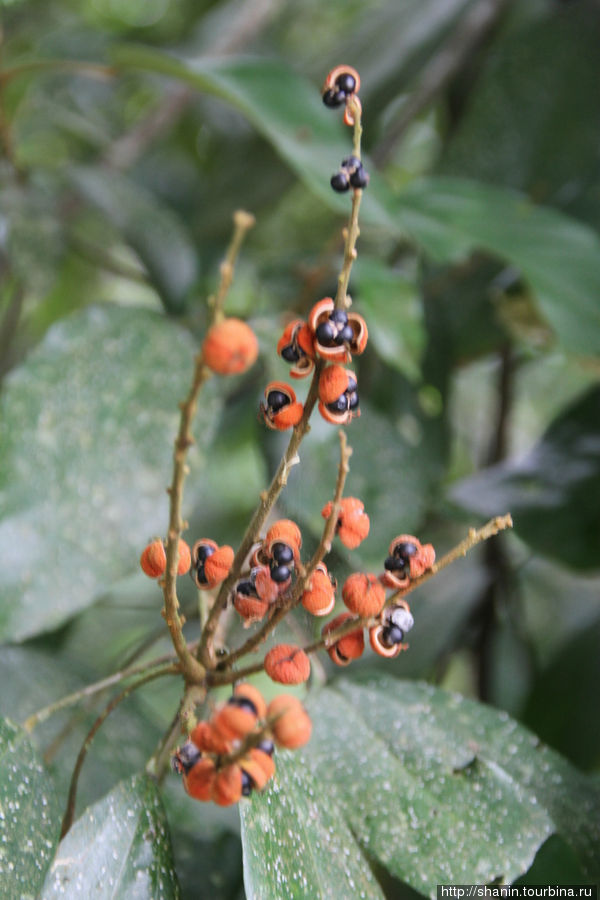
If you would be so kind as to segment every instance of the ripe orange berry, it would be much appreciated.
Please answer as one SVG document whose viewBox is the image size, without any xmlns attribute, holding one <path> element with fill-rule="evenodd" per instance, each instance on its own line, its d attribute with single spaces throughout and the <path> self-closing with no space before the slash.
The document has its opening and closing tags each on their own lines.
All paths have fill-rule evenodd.
<svg viewBox="0 0 600 900">
<path fill-rule="evenodd" d="M 298 646 L 286 644 L 279 644 L 272 648 L 265 656 L 264 667 L 267 674 L 273 681 L 284 684 L 298 684 L 308 680 L 310 673 L 310 661 L 306 653 Z"/>
<path fill-rule="evenodd" d="M 237 612 L 244 620 L 244 627 L 248 627 L 255 622 L 262 620 L 266 614 L 269 608 L 269 602 L 262 599 L 256 596 L 249 595 L 236 590 L 233 596 L 233 604 Z"/>
<path fill-rule="evenodd" d="M 342 589 L 342 597 L 345 604 L 351 612 L 361 617 L 369 617 L 379 615 L 385 603 L 385 589 L 374 574 L 354 573 L 347 578 Z"/>
<path fill-rule="evenodd" d="M 252 782 L 252 787 L 257 790 L 262 790 L 275 773 L 275 764 L 271 756 L 256 748 L 252 748 L 247 756 L 240 761 L 240 766 L 245 773 L 249 776 Z"/>
<path fill-rule="evenodd" d="M 341 499 L 340 510 L 336 528 L 336 532 L 344 545 L 350 549 L 355 549 L 368 535 L 370 528 L 370 518 L 364 511 L 364 504 L 357 498 L 349 497 Z M 330 500 L 322 509 L 321 514 L 325 519 L 331 515 L 333 505 Z"/>
<path fill-rule="evenodd" d="M 211 722 L 205 721 L 201 721 L 195 726 L 190 735 L 190 739 L 200 751 L 207 753 L 224 754 L 231 752 L 231 742 L 215 730 Z"/>
<path fill-rule="evenodd" d="M 252 366 L 258 357 L 259 347 L 257 339 L 251 328 L 244 322 L 236 318 L 226 318 L 209 329 L 202 346 L 202 352 L 205 365 L 218 374 L 225 375 L 240 374 Z"/>
<path fill-rule="evenodd" d="M 333 364 L 324 369 L 319 380 L 319 398 L 325 405 L 333 403 L 346 391 L 349 385 L 349 376 L 355 379 L 354 373 L 337 364 Z"/>
<path fill-rule="evenodd" d="M 152 578 L 157 578 L 164 574 L 166 570 L 166 552 L 162 540 L 157 539 L 148 545 L 141 554 L 140 561 L 141 567 L 145 574 Z"/>
<path fill-rule="evenodd" d="M 291 520 L 287 519 L 277 520 L 268 530 L 264 542 L 264 546 L 270 546 L 275 542 L 279 541 L 287 544 L 293 548 L 300 549 L 302 545 L 302 537 L 299 527 Z"/>
<path fill-rule="evenodd" d="M 178 569 L 177 571 L 179 576 L 185 574 L 189 571 L 191 564 L 191 553 L 189 545 L 184 540 L 180 540 L 179 543 Z"/>
<path fill-rule="evenodd" d="M 183 774 L 183 781 L 184 787 L 187 793 L 194 798 L 204 802 L 210 801 L 212 795 L 212 791 L 216 774 L 215 764 L 213 760 L 207 757 L 199 759 L 187 774 Z"/>
<path fill-rule="evenodd" d="M 232 547 L 228 545 L 223 545 L 205 560 L 204 565 L 204 569 L 207 579 L 213 586 L 223 581 L 228 576 L 234 557 L 234 552 Z"/>
<path fill-rule="evenodd" d="M 227 703 L 217 710 L 211 721 L 212 727 L 217 734 L 227 740 L 241 739 L 254 730 L 257 722 L 257 714 L 250 709 L 233 703 Z"/>
<path fill-rule="evenodd" d="M 223 806 L 231 805 L 238 802 L 242 795 L 242 772 L 241 767 L 237 764 L 232 764 L 217 772 L 212 785 L 211 799 L 218 805 Z"/>
<path fill-rule="evenodd" d="M 299 700 L 292 695 L 282 694 L 273 699 L 268 706 L 267 712 L 268 718 L 271 722 L 271 730 L 278 746 L 290 749 L 295 749 L 306 744 L 310 738 L 312 730 L 312 724 L 310 718 Z"/>
<path fill-rule="evenodd" d="M 312 575 L 310 580 L 309 587 L 303 592 L 301 600 L 303 606 L 311 615 L 320 616 L 328 615 L 332 610 L 335 604 L 335 591 L 324 563 L 319 563 Z"/>
<path fill-rule="evenodd" d="M 327 647 L 327 651 L 331 659 L 336 665 L 345 666 L 349 664 L 352 659 L 360 658 L 364 650 L 364 636 L 362 628 L 359 628 L 342 637 L 332 645 Z M 321 633 L 324 638 L 349 620 L 354 618 L 352 614 L 344 612 L 340 614 L 324 626 Z"/>
</svg>

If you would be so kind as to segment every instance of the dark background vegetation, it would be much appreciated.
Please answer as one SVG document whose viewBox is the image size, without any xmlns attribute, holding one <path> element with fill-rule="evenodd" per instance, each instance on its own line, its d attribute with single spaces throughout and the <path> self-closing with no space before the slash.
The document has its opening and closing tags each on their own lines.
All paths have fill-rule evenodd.
<svg viewBox="0 0 600 900">
<path fill-rule="evenodd" d="M 267 379 L 286 376 L 273 348 L 289 313 L 305 315 L 316 299 L 334 292 L 347 199 L 334 196 L 327 183 L 351 141 L 336 115 L 319 108 L 319 88 L 329 67 L 346 61 L 361 71 L 365 153 L 372 176 L 350 288 L 356 309 L 369 321 L 370 344 L 359 364 L 362 418 L 347 430 L 353 453 L 347 491 L 363 498 L 373 524 L 369 540 L 353 555 L 335 549 L 338 576 L 360 566 L 380 570 L 390 539 L 412 531 L 444 552 L 485 517 L 511 511 L 516 527 L 455 565 L 414 595 L 415 624 L 410 651 L 389 664 L 368 653 L 349 675 L 379 672 L 429 681 L 505 710 L 579 767 L 597 774 L 600 761 L 600 512 L 600 246 L 596 232 L 600 225 L 600 4 L 591 0 L 400 0 L 257 0 L 205 3 L 168 0 L 20 0 L 2 5 L 0 141 L 0 366 L 4 396 L 0 465 L 0 635 L 6 643 L 0 662 L 3 712 L 15 719 L 148 653 L 167 652 L 158 592 L 136 569 L 143 542 L 166 529 L 166 486 L 177 399 L 183 394 L 235 208 L 247 208 L 258 218 L 242 254 L 228 310 L 251 320 L 261 340 L 261 361 L 246 378 L 212 385 L 203 400 L 186 506 L 192 534 L 236 544 L 283 445 L 257 422 L 258 402 Z M 175 783 L 167 792 L 178 872 L 185 896 L 235 897 L 242 894 L 237 816 L 183 802 Z M 96 740 L 82 783 L 81 808 L 145 763 L 177 705 L 178 685 L 160 681 L 116 712 Z M 320 527 L 320 507 L 332 492 L 337 460 L 334 430 L 316 422 L 278 511 L 300 521 L 309 547 Z M 35 739 L 64 792 L 77 749 L 96 706 L 40 727 Z M 311 636 L 314 625 L 299 615 L 293 634 Z M 194 634 L 192 589 L 186 585 L 182 592 Z"/>
</svg>

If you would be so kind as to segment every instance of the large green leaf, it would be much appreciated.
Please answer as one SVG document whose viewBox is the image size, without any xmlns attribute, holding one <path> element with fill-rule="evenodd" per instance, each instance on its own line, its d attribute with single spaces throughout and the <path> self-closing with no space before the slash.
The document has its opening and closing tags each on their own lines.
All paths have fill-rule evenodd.
<svg viewBox="0 0 600 900">
<path fill-rule="evenodd" d="M 600 512 L 598 506 L 600 491 L 600 440 L 598 429 L 600 418 L 600 387 L 592 387 L 553 422 L 541 439 L 524 459 L 503 463 L 489 468 L 457 484 L 452 490 L 451 497 L 466 508 L 484 515 L 493 515 L 499 509 L 507 509 L 512 513 L 516 532 L 536 551 L 582 569 L 594 569 L 599 567 L 598 550 L 600 539 Z"/>
<path fill-rule="evenodd" d="M 592 230 L 556 211 L 538 206 L 517 192 L 458 178 L 430 177 L 416 180 L 395 197 L 374 171 L 361 208 L 361 220 L 402 238 L 410 237 L 437 260 L 453 260 L 480 248 L 517 265 L 531 285 L 545 315 L 563 346 L 574 352 L 591 355 L 600 352 L 600 265 L 600 239 Z M 126 45 L 115 52 L 115 61 L 122 66 L 146 69 L 186 81 L 198 89 L 215 95 L 237 107 L 273 146 L 303 182 L 332 209 L 348 213 L 348 198 L 333 193 L 329 186 L 329 176 L 349 150 L 350 140 L 343 133 L 337 117 L 321 105 L 317 86 L 311 86 L 281 63 L 265 59 L 211 60 L 182 60 L 154 50 Z"/>
<path fill-rule="evenodd" d="M 417 890 L 435 897 L 437 883 L 512 881 L 530 867 L 538 851 L 552 833 L 560 835 L 571 847 L 586 878 L 595 879 L 600 873 L 600 789 L 507 715 L 427 685 L 383 678 L 358 684 L 340 680 L 313 697 L 308 705 L 314 725 L 313 739 L 303 752 L 278 754 L 275 786 L 242 807 L 246 887 L 250 897 L 270 898 L 325 897 L 382 895 L 367 880 L 371 864 L 378 864 Z M 357 887 L 348 890 L 351 878 Z"/>
<path fill-rule="evenodd" d="M 3 427 L 0 445 L 0 639 L 19 640 L 54 627 L 90 603 L 118 579 L 137 571 L 140 551 L 152 534 L 164 533 L 166 517 L 164 490 L 171 468 L 172 441 L 177 427 L 177 403 L 185 394 L 192 370 L 193 344 L 187 333 L 161 316 L 137 309 L 90 308 L 54 326 L 34 353 L 7 381 L 2 407 Z M 216 408 L 212 389 L 204 392 L 196 432 L 205 447 Z M 197 464 L 197 450 L 190 459 Z"/>
<path fill-rule="evenodd" d="M 0 719 L 0 897 L 28 898 L 36 896 L 52 859 L 60 830 L 61 814 L 53 783 L 24 732 L 6 720 Z"/>
<path fill-rule="evenodd" d="M 192 241 L 183 224 L 174 213 L 163 205 L 148 191 L 128 178 L 113 171 L 80 167 L 69 169 L 70 180 L 82 196 L 101 211 L 118 230 L 139 256 L 167 309 L 172 312 L 181 312 L 198 275 L 196 254 Z"/>
<path fill-rule="evenodd" d="M 145 776 L 135 776 L 130 780 L 122 782 L 108 795 L 85 812 L 72 827 L 61 843 L 40 895 L 40 900 L 65 896 L 65 892 L 73 892 L 81 896 L 103 898 L 126 897 L 148 898 L 152 897 L 178 898 L 180 894 L 173 863 L 171 843 L 163 807 L 155 783 Z"/>
</svg>

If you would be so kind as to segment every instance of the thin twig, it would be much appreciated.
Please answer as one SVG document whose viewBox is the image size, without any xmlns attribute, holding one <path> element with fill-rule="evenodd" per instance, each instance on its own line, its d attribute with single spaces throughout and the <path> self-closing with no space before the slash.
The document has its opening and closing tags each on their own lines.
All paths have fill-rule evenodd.
<svg viewBox="0 0 600 900">
<path fill-rule="evenodd" d="M 102 80 L 110 80 L 118 74 L 117 68 L 87 61 L 58 59 L 37 59 L 17 63 L 10 67 L 3 69 L 0 73 L 0 84 L 5 85 L 18 76 L 39 71 L 69 71 L 81 75 Z"/>
<path fill-rule="evenodd" d="M 177 654 L 182 663 L 186 680 L 192 683 L 201 683 L 205 673 L 204 666 L 189 652 L 182 630 L 183 623 L 180 615 L 176 584 L 180 536 L 185 526 L 181 513 L 184 480 L 188 471 L 186 461 L 189 448 L 194 442 L 191 428 L 196 410 L 199 391 L 212 372 L 204 363 L 201 351 L 195 359 L 194 375 L 188 395 L 181 405 L 180 425 L 175 444 L 172 482 L 168 490 L 170 502 L 169 527 L 166 546 L 166 571 L 161 583 L 164 599 L 164 615 Z M 234 233 L 221 268 L 220 282 L 216 294 L 209 302 L 211 310 L 211 324 L 223 316 L 222 307 L 232 281 L 235 263 L 240 248 L 247 231 L 254 223 L 254 216 L 239 209 L 234 215 Z"/>
<path fill-rule="evenodd" d="M 347 228 L 344 231 L 344 249 L 343 264 L 338 277 L 337 289 L 334 306 L 338 309 L 346 309 L 349 304 L 347 297 L 348 286 L 353 263 L 357 255 L 355 247 L 360 232 L 358 222 L 359 211 L 363 192 L 361 188 L 355 188 L 353 194 L 351 212 Z M 361 142 L 362 130 L 361 109 L 359 104 L 354 104 L 350 101 L 350 106 L 354 121 L 353 153 L 359 160 L 361 157 Z"/>
<path fill-rule="evenodd" d="M 79 776 L 85 759 L 95 735 L 111 712 L 131 693 L 151 681 L 180 670 L 176 665 L 170 665 L 146 675 L 127 687 L 112 699 L 95 721 L 86 736 L 77 758 L 70 782 L 67 804 L 61 828 L 60 838 L 62 839 L 69 830 L 73 822 Z"/>
</svg>

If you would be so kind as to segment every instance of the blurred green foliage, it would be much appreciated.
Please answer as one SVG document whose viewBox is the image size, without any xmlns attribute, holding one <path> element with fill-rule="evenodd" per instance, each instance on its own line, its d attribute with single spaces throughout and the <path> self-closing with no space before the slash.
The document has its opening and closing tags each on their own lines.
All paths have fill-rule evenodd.
<svg viewBox="0 0 600 900">
<path fill-rule="evenodd" d="M 138 573 L 137 556 L 146 539 L 166 529 L 166 486 L 178 398 L 183 397 L 235 208 L 249 208 L 258 218 L 242 254 L 227 309 L 249 320 L 260 338 L 262 358 L 246 378 L 212 384 L 203 397 L 184 510 L 191 530 L 235 545 L 282 452 L 282 436 L 263 430 L 256 415 L 266 380 L 288 376 L 273 348 L 285 322 L 334 290 L 349 199 L 333 194 L 327 182 L 351 147 L 348 130 L 320 104 L 319 88 L 329 67 L 347 61 L 361 71 L 365 154 L 371 174 L 349 293 L 368 322 L 371 342 L 358 363 L 362 415 L 347 431 L 354 452 L 346 490 L 364 500 L 372 522 L 371 537 L 353 554 L 335 546 L 331 565 L 339 579 L 360 566 L 378 571 L 393 535 L 411 530 L 444 552 L 485 516 L 512 511 L 515 529 L 464 559 L 415 594 L 411 650 L 391 663 L 366 654 L 348 677 L 418 677 L 504 709 L 575 764 L 597 774 L 600 758 L 597 693 L 600 620 L 600 219 L 600 158 L 597 151 L 600 9 L 594 0 L 512 2 L 472 0 L 293 0 L 118 0 L 17 0 L 1 3 L 0 158 L 0 560 L 2 713 L 19 722 L 36 709 L 135 660 L 167 651 L 158 591 Z M 237 814 L 189 803 L 175 783 L 166 789 L 165 802 L 182 896 L 218 899 L 243 897 Z M 145 688 L 112 716 L 94 744 L 82 784 L 80 810 L 107 794 L 120 778 L 138 797 L 147 787 L 133 780 L 174 714 L 179 689 L 162 681 Z M 315 546 L 337 470 L 336 435 L 316 420 L 278 509 L 299 519 L 308 549 Z M 33 734 L 63 800 L 77 749 L 100 706 L 91 704 L 76 714 L 65 711 Z M 530 855 L 537 882 L 584 877 L 570 849 L 549 853 L 543 825 Z M 197 631 L 193 590 L 181 589 L 191 638 Z M 382 892 L 407 890 L 371 863 Z M 311 638 L 316 625 L 299 613 L 294 630 Z M 442 59 L 451 64 L 436 82 Z"/>
</svg>

